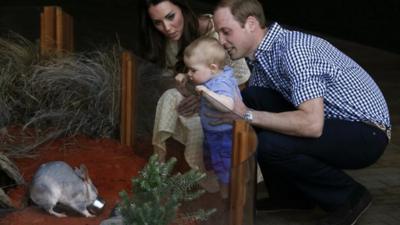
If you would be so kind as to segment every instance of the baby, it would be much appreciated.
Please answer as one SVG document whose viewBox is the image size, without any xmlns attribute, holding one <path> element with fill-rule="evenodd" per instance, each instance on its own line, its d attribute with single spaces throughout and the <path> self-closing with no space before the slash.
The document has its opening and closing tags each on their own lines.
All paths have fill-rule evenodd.
<svg viewBox="0 0 400 225">
<path fill-rule="evenodd" d="M 212 169 L 218 177 L 221 187 L 221 195 L 224 199 L 228 197 L 228 187 L 231 162 L 232 140 L 232 124 L 220 123 L 218 126 L 218 120 L 216 116 L 211 117 L 208 115 L 216 115 L 221 112 L 226 112 L 234 109 L 234 98 L 241 97 L 237 82 L 233 75 L 233 69 L 227 65 L 228 60 L 226 51 L 215 38 L 207 37 L 201 37 L 187 46 L 184 52 L 184 62 L 188 71 L 186 74 L 191 82 L 196 86 L 196 91 L 201 94 L 200 113 L 200 117 L 204 135 L 203 152 L 206 169 Z M 183 79 L 184 74 L 179 74 L 176 79 Z"/>
</svg>

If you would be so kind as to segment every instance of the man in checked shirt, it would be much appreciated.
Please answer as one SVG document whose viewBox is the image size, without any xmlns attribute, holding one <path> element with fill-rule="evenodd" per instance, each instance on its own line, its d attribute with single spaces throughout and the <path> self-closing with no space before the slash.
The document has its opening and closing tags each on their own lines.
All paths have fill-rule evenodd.
<svg viewBox="0 0 400 225">
<path fill-rule="evenodd" d="M 288 30 L 275 23 L 267 28 L 262 5 L 256 0 L 232 0 L 220 2 L 214 12 L 214 22 L 220 41 L 234 60 L 245 56 L 252 72 L 248 86 L 242 93 L 243 101 L 236 100 L 235 111 L 256 128 L 258 139 L 257 157 L 269 192 L 269 198 L 257 200 L 257 210 L 273 211 L 288 209 L 311 209 L 318 205 L 329 213 L 317 224 L 354 224 L 361 215 L 370 206 L 372 197 L 366 188 L 341 170 L 346 169 L 357 169 L 366 167 L 374 163 L 382 154 L 390 139 L 390 121 L 387 104 L 380 90 L 368 73 L 349 57 L 321 38 L 300 32 Z"/>
</svg>

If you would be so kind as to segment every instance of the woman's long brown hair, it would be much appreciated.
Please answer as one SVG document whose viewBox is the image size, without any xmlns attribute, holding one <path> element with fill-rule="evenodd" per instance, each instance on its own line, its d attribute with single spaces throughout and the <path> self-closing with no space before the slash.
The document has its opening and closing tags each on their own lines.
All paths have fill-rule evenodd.
<svg viewBox="0 0 400 225">
<path fill-rule="evenodd" d="M 166 59 L 166 48 L 167 38 L 160 32 L 156 29 L 148 13 L 148 10 L 151 5 L 156 5 L 164 1 L 169 1 L 181 9 L 184 20 L 184 24 L 182 36 L 179 42 L 179 48 L 177 58 L 178 60 L 175 66 L 175 72 L 182 72 L 184 67 L 183 58 L 183 49 L 199 36 L 200 36 L 198 18 L 185 0 L 141 0 L 140 11 L 140 33 L 145 33 L 140 36 L 139 49 L 138 55 L 146 59 L 163 67 L 165 67 Z"/>
</svg>

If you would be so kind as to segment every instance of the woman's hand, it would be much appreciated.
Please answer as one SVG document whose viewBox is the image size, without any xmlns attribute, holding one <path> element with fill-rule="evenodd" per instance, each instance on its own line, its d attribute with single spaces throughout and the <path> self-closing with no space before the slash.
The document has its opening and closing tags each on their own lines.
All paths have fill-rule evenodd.
<svg viewBox="0 0 400 225">
<path fill-rule="evenodd" d="M 185 97 L 187 97 L 191 95 L 190 91 L 187 88 L 188 76 L 187 78 L 186 74 L 180 73 L 175 76 L 176 85 L 176 89 Z"/>
<path fill-rule="evenodd" d="M 200 99 L 200 97 L 195 95 L 190 95 L 186 97 L 179 103 L 177 108 L 178 114 L 184 116 L 184 117 L 188 117 L 193 115 L 199 111 Z"/>
</svg>

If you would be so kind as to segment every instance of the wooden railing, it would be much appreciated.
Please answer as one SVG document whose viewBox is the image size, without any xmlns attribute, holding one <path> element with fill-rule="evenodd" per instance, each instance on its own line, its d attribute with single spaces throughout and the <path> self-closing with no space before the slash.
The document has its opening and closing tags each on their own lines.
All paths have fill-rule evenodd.
<svg viewBox="0 0 400 225">
<path fill-rule="evenodd" d="M 136 61 L 134 55 L 130 51 L 126 51 L 122 53 L 122 64 L 121 85 L 121 111 L 120 134 L 120 140 L 122 144 L 129 146 L 133 146 L 134 142 L 135 132 L 135 108 L 136 104 L 135 93 L 137 93 L 136 86 Z"/>
<path fill-rule="evenodd" d="M 62 8 L 58 6 L 44 6 L 40 18 L 41 29 L 40 30 L 40 52 L 42 56 L 55 53 L 72 52 L 74 51 L 74 34 L 73 17 L 62 10 Z M 121 54 L 121 107 L 120 114 L 121 118 L 120 127 L 120 140 L 122 144 L 129 146 L 133 146 L 134 142 L 135 126 L 135 113 L 136 73 L 136 62 L 135 58 L 131 52 L 126 51 Z"/>
<path fill-rule="evenodd" d="M 257 144 L 257 140 L 255 132 L 249 124 L 242 120 L 237 120 L 234 124 L 233 137 L 232 166 L 230 178 L 229 215 L 229 225 L 250 225 L 254 224 L 254 204 L 255 196 L 256 174 L 256 160 L 255 156 Z"/>
<path fill-rule="evenodd" d="M 40 23 L 41 27 L 40 38 L 40 49 L 41 55 L 45 55 L 49 53 L 60 53 L 65 51 L 72 52 L 74 48 L 73 17 L 63 11 L 61 7 L 57 6 L 45 6 L 40 16 Z"/>
</svg>

